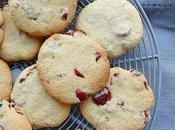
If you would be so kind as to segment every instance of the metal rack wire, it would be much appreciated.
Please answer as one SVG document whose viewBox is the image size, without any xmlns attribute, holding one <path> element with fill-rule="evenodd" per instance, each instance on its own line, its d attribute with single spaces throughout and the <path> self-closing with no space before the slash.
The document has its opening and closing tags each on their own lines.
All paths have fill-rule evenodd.
<svg viewBox="0 0 175 130">
<path fill-rule="evenodd" d="M 138 46 L 131 50 L 126 54 L 118 58 L 111 60 L 111 67 L 117 66 L 120 67 L 128 69 L 133 68 L 143 73 L 144 73 L 148 80 L 148 81 L 154 92 L 155 98 L 155 104 L 152 110 L 152 118 L 151 120 L 145 128 L 145 130 L 150 130 L 155 118 L 156 114 L 156 109 L 158 106 L 158 102 L 159 92 L 161 85 L 161 78 L 160 59 L 159 54 L 154 34 L 150 23 L 147 17 L 138 0 L 130 0 L 130 1 L 137 9 L 140 14 L 141 17 L 144 25 L 144 36 L 141 42 Z M 75 130 L 78 128 L 80 128 L 84 130 L 94 130 L 94 129 L 83 117 L 79 111 L 79 109 L 78 105 L 74 105 L 68 118 L 62 125 L 56 128 L 52 128 L 42 129 L 43 130 Z M 18 70 L 20 71 L 30 65 L 34 63 L 35 62 L 25 62 L 21 61 L 23 62 L 11 63 L 9 65 L 10 67 L 15 79 L 17 71 Z M 77 12 L 76 10 L 76 15 L 69 28 L 69 29 L 73 29 L 75 26 L 75 22 L 78 15 L 85 6 L 94 1 L 95 0 L 79 0 L 78 3 Z M 0 0 L 0 7 L 2 7 L 7 4 L 7 0 Z"/>
</svg>

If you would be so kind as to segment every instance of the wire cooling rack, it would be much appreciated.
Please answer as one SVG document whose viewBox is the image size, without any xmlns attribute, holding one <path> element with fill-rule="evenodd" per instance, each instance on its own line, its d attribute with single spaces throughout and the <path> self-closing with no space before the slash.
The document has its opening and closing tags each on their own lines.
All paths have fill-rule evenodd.
<svg viewBox="0 0 175 130">
<path fill-rule="evenodd" d="M 148 81 L 152 88 L 154 92 L 155 98 L 155 104 L 152 110 L 152 117 L 150 121 L 145 128 L 145 130 L 151 130 L 151 127 L 155 119 L 157 107 L 158 107 L 158 102 L 159 92 L 161 85 L 161 76 L 160 63 L 160 59 L 156 42 L 154 34 L 150 23 L 147 17 L 138 0 L 130 0 L 130 1 L 137 9 L 140 14 L 141 17 L 144 25 L 144 36 L 141 41 L 141 42 L 138 46 L 131 50 L 126 54 L 118 58 L 111 60 L 111 67 L 115 67 L 116 66 L 121 67 L 126 69 L 130 69 L 133 68 L 141 72 L 147 77 Z M 41 129 L 44 130 L 75 130 L 79 128 L 85 130 L 95 130 L 83 117 L 79 111 L 79 109 L 78 105 L 74 105 L 68 118 L 62 125 L 56 128 L 51 128 Z M 32 64 L 36 62 L 28 62 L 20 61 L 22 62 L 10 63 L 9 65 L 11 69 L 13 76 L 14 82 L 16 78 L 16 77 L 23 69 Z M 76 10 L 76 15 L 69 28 L 70 29 L 74 29 L 75 25 L 75 22 L 77 17 L 83 8 L 90 3 L 94 1 L 95 0 L 79 0 L 78 3 L 77 12 Z M 7 0 L 0 0 L 0 6 L 1 8 L 5 5 L 7 4 Z"/>
</svg>

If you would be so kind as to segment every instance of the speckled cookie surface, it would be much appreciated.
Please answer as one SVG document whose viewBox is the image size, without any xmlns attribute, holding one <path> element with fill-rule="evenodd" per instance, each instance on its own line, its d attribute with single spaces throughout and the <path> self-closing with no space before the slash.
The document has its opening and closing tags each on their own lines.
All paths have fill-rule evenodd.
<svg viewBox="0 0 175 130">
<path fill-rule="evenodd" d="M 81 104 L 80 107 L 81 111 L 83 115 L 87 120 L 89 122 L 98 130 L 142 130 L 149 119 L 150 117 L 150 108 L 152 107 L 154 98 L 153 99 L 153 94 L 151 89 L 148 85 L 147 81 L 144 76 L 140 73 L 136 71 L 132 70 L 128 71 L 121 68 L 112 68 L 111 70 L 110 79 L 105 89 L 86 101 Z"/>
<path fill-rule="evenodd" d="M 9 99 L 12 88 L 12 76 L 9 68 L 7 64 L 8 63 L 6 63 L 2 60 L 0 58 L 0 99 L 4 99 L 8 100 Z"/>
<path fill-rule="evenodd" d="M 2 45 L 0 49 L 0 57 L 6 61 L 8 62 L 24 60 L 30 60 L 34 58 L 38 53 L 39 49 L 41 45 L 41 40 L 34 38 L 19 30 L 14 24 L 11 18 L 10 12 L 10 8 L 7 6 L 5 6 L 3 10 L 4 22 L 3 28 L 5 32 L 4 40 L 3 41 Z"/>
<path fill-rule="evenodd" d="M 11 96 L 11 100 L 12 98 L 16 104 L 16 106 L 22 110 L 25 114 L 27 118 L 32 125 L 35 129 L 46 127 L 54 127 L 58 126 L 68 117 L 71 107 L 70 105 L 61 104 L 48 94 L 45 89 L 42 85 L 39 79 L 38 74 L 36 70 L 35 65 L 34 65 L 27 68 L 20 74 L 15 83 L 13 89 Z"/>
<path fill-rule="evenodd" d="M 98 0 L 94 2 L 85 7 L 80 14 L 77 21 L 77 28 L 80 29 L 84 30 L 88 35 L 97 41 L 100 42 L 107 52 L 109 58 L 112 58 L 117 57 L 125 53 L 130 49 L 136 46 L 139 42 L 142 37 L 143 33 L 143 28 L 140 16 L 135 8 L 132 4 L 125 0 Z"/>
<path fill-rule="evenodd" d="M 106 53 L 102 47 L 96 42 L 88 37 L 81 31 L 75 31 L 77 32 L 70 33 L 66 35 L 60 34 L 56 34 L 47 39 L 41 48 L 39 53 L 37 65 L 37 69 L 39 73 L 40 78 L 43 84 L 50 94 L 62 102 L 69 103 L 78 103 L 85 100 L 89 94 L 93 94 L 97 92 L 103 88 L 106 84 L 109 77 L 109 70 L 110 72 L 109 63 Z"/>
<path fill-rule="evenodd" d="M 15 108 L 15 104 L 12 102 L 10 103 L 4 100 L 2 101 L 0 101 L 0 116 L 1 114 L 0 119 L 0 130 L 32 130 L 32 128 L 30 124 L 24 115 L 20 110 Z"/>
<path fill-rule="evenodd" d="M 0 8 L 0 45 L 1 45 L 4 38 L 4 30 L 2 28 L 3 22 L 4 24 L 4 19 L 2 14 L 2 10 Z"/>
<path fill-rule="evenodd" d="M 68 27 L 74 16 L 76 9 L 77 4 L 77 0 L 10 0 L 9 3 L 11 7 L 12 17 L 14 21 L 17 26 L 18 27 L 25 32 L 29 33 L 31 35 L 38 37 L 47 36 L 64 31 L 64 29 Z"/>
</svg>

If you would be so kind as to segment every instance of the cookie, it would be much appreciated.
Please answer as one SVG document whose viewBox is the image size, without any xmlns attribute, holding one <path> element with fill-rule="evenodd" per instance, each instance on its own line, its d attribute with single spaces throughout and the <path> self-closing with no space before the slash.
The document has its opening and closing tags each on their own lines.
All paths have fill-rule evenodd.
<svg viewBox="0 0 175 130">
<path fill-rule="evenodd" d="M 0 59 L 0 99 L 4 99 L 8 100 L 10 96 L 10 94 L 12 90 L 12 77 L 11 72 L 8 66 L 4 61 Z"/>
<path fill-rule="evenodd" d="M 109 58 L 114 58 L 119 56 L 125 53 L 130 49 L 138 45 L 143 35 L 143 27 L 141 19 L 137 11 L 133 5 L 127 1 L 125 0 L 98 0 L 92 3 L 91 3 L 84 8 L 80 14 L 78 18 L 76 27 L 83 30 L 91 37 L 100 43 L 104 47 L 107 52 Z"/>
<path fill-rule="evenodd" d="M 68 117 L 71 107 L 70 105 L 67 105 L 60 103 L 48 94 L 42 85 L 38 76 L 35 65 L 34 65 L 27 68 L 20 74 L 15 83 L 13 89 L 11 96 L 11 99 L 16 103 L 17 107 L 21 109 L 25 114 L 27 118 L 33 127 L 33 128 L 37 129 L 45 127 L 54 127 L 58 126 Z"/>
<path fill-rule="evenodd" d="M 0 45 L 1 45 L 4 38 L 4 29 L 3 31 L 2 26 L 4 22 L 4 21 L 2 13 L 2 10 L 0 8 Z"/>
<path fill-rule="evenodd" d="M 154 99 L 152 91 L 147 82 L 146 78 L 140 73 L 134 70 L 128 71 L 121 68 L 112 68 L 111 71 L 109 80 L 107 85 L 105 89 L 99 92 L 98 93 L 81 104 L 80 105 L 80 109 L 83 115 L 87 120 L 90 123 L 98 130 L 139 130 L 143 129 L 150 117 L 150 110 L 153 105 L 153 101 Z"/>
<path fill-rule="evenodd" d="M 68 27 L 74 16 L 76 9 L 77 4 L 77 0 L 54 0 L 50 1 L 36 0 L 29 0 L 31 1 L 25 0 L 10 0 L 9 3 L 11 7 L 11 11 L 13 20 L 15 23 L 17 27 L 33 36 L 38 37 L 49 36 L 55 33 L 59 33 L 64 31 L 64 29 Z"/>
<path fill-rule="evenodd" d="M 30 124 L 26 118 L 22 111 L 16 108 L 14 102 L 12 102 L 10 103 L 4 100 L 2 101 L 0 101 L 0 116 L 1 114 L 0 119 L 0 130 L 32 130 L 32 128 Z"/>
<path fill-rule="evenodd" d="M 38 55 L 37 68 L 41 80 L 44 86 L 51 95 L 62 102 L 71 104 L 78 103 L 85 100 L 89 94 L 93 94 L 104 88 L 108 80 L 110 71 L 109 64 L 106 53 L 102 47 L 96 42 L 85 35 L 83 31 L 77 30 L 75 32 L 71 31 L 67 34 L 55 34 L 46 40 L 42 46 Z"/>
<path fill-rule="evenodd" d="M 14 24 L 11 18 L 10 11 L 10 9 L 7 5 L 5 8 L 4 6 L 3 12 L 4 20 L 4 24 L 3 28 L 5 32 L 4 40 L 3 41 L 2 45 L 0 49 L 0 57 L 4 60 L 8 62 L 11 62 L 23 60 L 31 60 L 34 58 L 35 58 L 38 53 L 39 49 L 41 45 L 41 40 L 32 37 L 18 29 Z"/>
</svg>

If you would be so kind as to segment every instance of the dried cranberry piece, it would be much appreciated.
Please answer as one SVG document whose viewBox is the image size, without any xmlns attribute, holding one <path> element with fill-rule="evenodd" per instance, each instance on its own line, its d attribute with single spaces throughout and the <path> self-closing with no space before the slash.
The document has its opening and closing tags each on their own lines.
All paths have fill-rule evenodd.
<svg viewBox="0 0 175 130">
<path fill-rule="evenodd" d="M 149 113 L 146 112 L 148 111 L 144 111 L 144 114 L 146 118 L 149 118 Z"/>
<path fill-rule="evenodd" d="M 114 73 L 114 77 L 117 77 L 119 74 L 120 73 Z"/>
<path fill-rule="evenodd" d="M 25 78 L 21 78 L 19 82 L 22 83 L 27 79 Z"/>
<path fill-rule="evenodd" d="M 65 12 L 62 16 L 63 21 L 64 20 L 67 20 L 68 16 L 67 12 L 66 14 Z"/>
<path fill-rule="evenodd" d="M 80 72 L 80 71 L 75 68 L 74 71 L 75 75 L 82 78 L 85 78 L 83 74 L 81 73 Z"/>
<path fill-rule="evenodd" d="M 79 98 L 80 101 L 83 101 L 87 99 L 88 97 L 86 93 L 81 91 L 82 90 L 77 89 L 76 92 L 76 97 Z"/>
<path fill-rule="evenodd" d="M 96 57 L 96 62 L 102 57 L 101 53 L 97 52 L 95 53 Z"/>
<path fill-rule="evenodd" d="M 98 93 L 93 97 L 93 101 L 98 105 L 105 105 L 107 101 L 110 101 L 112 97 L 111 93 L 108 88 L 105 87 L 104 90 L 103 90 Z"/>
<path fill-rule="evenodd" d="M 147 84 L 147 82 L 146 81 L 142 82 L 144 83 L 146 89 L 149 90 Z"/>
<path fill-rule="evenodd" d="M 8 107 L 9 105 L 9 108 L 15 108 L 15 104 L 14 100 L 10 100 L 9 103 Z"/>
<path fill-rule="evenodd" d="M 18 114 L 23 115 L 23 113 L 18 111 L 16 111 Z"/>
</svg>

